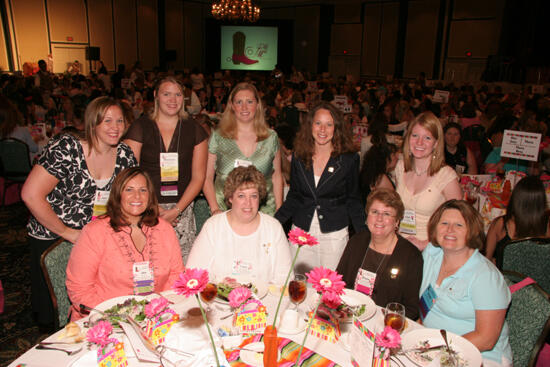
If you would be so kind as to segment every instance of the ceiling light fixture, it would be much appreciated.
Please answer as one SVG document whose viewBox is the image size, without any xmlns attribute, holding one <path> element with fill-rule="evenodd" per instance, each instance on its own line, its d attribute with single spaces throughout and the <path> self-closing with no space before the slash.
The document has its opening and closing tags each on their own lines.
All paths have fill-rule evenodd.
<svg viewBox="0 0 550 367">
<path fill-rule="evenodd" d="M 260 8 L 254 5 L 251 0 L 222 0 L 213 3 L 211 13 L 216 19 L 225 20 L 237 21 L 256 22 L 259 18 L 260 12 Z"/>
</svg>

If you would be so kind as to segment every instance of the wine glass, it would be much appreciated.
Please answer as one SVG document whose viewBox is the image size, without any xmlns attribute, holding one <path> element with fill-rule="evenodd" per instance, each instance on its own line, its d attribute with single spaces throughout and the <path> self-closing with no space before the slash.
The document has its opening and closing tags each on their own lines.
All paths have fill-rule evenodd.
<svg viewBox="0 0 550 367">
<path fill-rule="evenodd" d="M 210 304 L 216 296 L 217 294 L 217 288 L 216 284 L 212 283 L 208 283 L 200 294 L 201 299 L 206 305 L 206 312 L 210 312 L 211 310 Z"/>
<path fill-rule="evenodd" d="M 385 326 L 389 326 L 400 333 L 403 331 L 405 324 L 405 308 L 402 304 L 394 302 L 390 302 L 392 303 L 388 303 L 385 309 L 385 313 L 384 322 Z"/>
<path fill-rule="evenodd" d="M 305 300 L 306 296 L 306 279 L 305 275 L 301 274 L 295 274 L 293 279 L 289 282 L 288 289 L 291 302 L 295 305 L 294 310 L 297 310 L 299 304 L 300 304 Z"/>
</svg>

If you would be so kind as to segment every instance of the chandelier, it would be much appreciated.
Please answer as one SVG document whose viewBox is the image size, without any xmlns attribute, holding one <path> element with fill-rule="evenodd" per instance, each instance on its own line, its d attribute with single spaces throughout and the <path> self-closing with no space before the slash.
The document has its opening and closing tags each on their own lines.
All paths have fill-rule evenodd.
<svg viewBox="0 0 550 367">
<path fill-rule="evenodd" d="M 212 14 L 216 19 L 236 21 L 243 21 L 254 22 L 259 19 L 260 11 L 259 7 L 253 5 L 252 0 L 221 0 L 212 4 Z"/>
</svg>

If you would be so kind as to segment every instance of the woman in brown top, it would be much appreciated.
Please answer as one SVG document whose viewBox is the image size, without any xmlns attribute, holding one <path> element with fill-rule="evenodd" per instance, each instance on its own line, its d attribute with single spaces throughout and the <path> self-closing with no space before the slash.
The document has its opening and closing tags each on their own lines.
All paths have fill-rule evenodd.
<svg viewBox="0 0 550 367">
<path fill-rule="evenodd" d="M 151 176 L 159 202 L 160 216 L 174 226 L 180 242 L 184 263 L 195 238 L 195 222 L 193 214 L 193 200 L 201 190 L 206 175 L 207 148 L 207 135 L 203 128 L 194 121 L 189 119 L 185 111 L 183 87 L 178 80 L 172 77 L 165 77 L 158 82 L 155 91 L 155 106 L 151 116 L 143 116 L 134 122 L 126 134 L 125 141 L 132 149 L 141 167 Z"/>
</svg>

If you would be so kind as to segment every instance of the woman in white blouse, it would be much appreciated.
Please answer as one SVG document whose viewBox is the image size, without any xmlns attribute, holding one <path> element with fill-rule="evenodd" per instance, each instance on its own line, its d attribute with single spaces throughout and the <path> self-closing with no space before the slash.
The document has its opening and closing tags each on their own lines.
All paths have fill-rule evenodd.
<svg viewBox="0 0 550 367">
<path fill-rule="evenodd" d="M 207 269 L 212 278 L 219 281 L 228 276 L 252 280 L 256 279 L 277 284 L 283 283 L 291 265 L 291 256 L 289 246 L 282 227 L 278 221 L 272 217 L 258 211 L 261 203 L 266 199 L 266 183 L 263 175 L 253 166 L 235 168 L 228 176 L 224 184 L 224 192 L 225 202 L 230 209 L 220 215 L 213 216 L 207 220 L 197 238 L 190 253 L 186 267 Z"/>
</svg>

